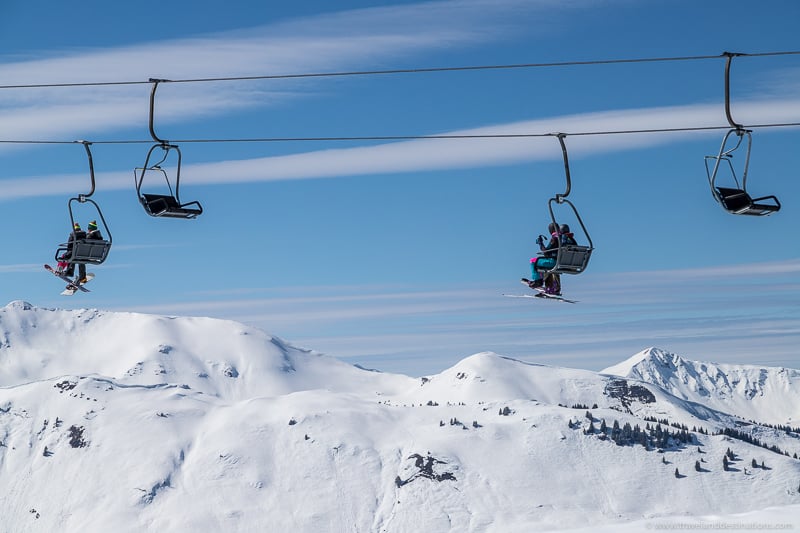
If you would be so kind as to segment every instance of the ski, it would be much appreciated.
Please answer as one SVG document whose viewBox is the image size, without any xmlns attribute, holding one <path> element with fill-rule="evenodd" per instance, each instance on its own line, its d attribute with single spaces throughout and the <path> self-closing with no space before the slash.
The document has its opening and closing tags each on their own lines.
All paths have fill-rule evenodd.
<svg viewBox="0 0 800 533">
<path fill-rule="evenodd" d="M 572 300 L 565 298 L 561 295 L 549 294 L 542 291 L 537 294 L 533 296 L 536 298 L 540 298 L 556 300 L 562 301 L 566 303 L 577 303 L 577 300 Z"/>
<path fill-rule="evenodd" d="M 533 290 L 537 291 L 537 294 L 531 295 L 516 295 L 504 294 L 504 296 L 510 297 L 533 298 L 543 298 L 557 300 L 562 301 L 566 303 L 578 303 L 578 300 L 573 300 L 567 299 L 560 295 L 552 294 L 546 292 L 544 287 L 531 287 L 531 281 L 525 278 L 522 278 L 521 281 L 522 284 L 527 286 Z"/>
<path fill-rule="evenodd" d="M 506 297 L 517 298 L 528 298 L 545 299 L 549 299 L 561 301 L 565 303 L 578 303 L 579 301 L 575 300 L 567 299 L 562 296 L 551 295 L 544 293 L 540 293 L 536 294 L 526 294 L 522 295 L 516 294 L 502 294 Z"/>
<path fill-rule="evenodd" d="M 66 276 L 62 274 L 57 272 L 54 268 L 45 263 L 44 268 L 55 276 L 64 281 L 68 284 L 67 288 L 60 294 L 65 295 L 72 295 L 78 290 L 85 292 L 91 292 L 90 290 L 85 288 L 82 284 L 75 284 L 73 280 Z M 94 277 L 87 274 L 87 281 Z"/>
</svg>

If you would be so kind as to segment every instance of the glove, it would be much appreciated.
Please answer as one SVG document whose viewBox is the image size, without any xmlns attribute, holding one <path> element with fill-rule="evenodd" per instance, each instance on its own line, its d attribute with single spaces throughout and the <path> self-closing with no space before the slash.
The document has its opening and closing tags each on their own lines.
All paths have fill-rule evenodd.
<svg viewBox="0 0 800 533">
<path fill-rule="evenodd" d="M 537 239 L 536 238 L 536 242 L 540 247 L 543 246 L 544 246 L 544 240 L 542 235 L 539 235 Z"/>
</svg>

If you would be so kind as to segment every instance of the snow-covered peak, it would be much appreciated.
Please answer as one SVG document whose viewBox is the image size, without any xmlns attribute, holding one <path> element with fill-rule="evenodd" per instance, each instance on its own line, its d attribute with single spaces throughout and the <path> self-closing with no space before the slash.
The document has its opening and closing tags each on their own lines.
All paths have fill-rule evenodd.
<svg viewBox="0 0 800 533">
<path fill-rule="evenodd" d="M 369 388 L 371 382 L 391 390 L 411 386 L 412 378 L 365 371 L 332 358 L 295 347 L 262 331 L 233 321 L 194 317 L 173 317 L 86 309 L 78 310 L 45 309 L 13 302 L 0 310 L 0 386 L 10 386 L 66 375 L 99 375 L 130 385 L 152 385 L 171 383 L 186 385 L 192 389 L 231 400 L 286 394 L 302 390 L 329 388 L 333 390 Z"/>
<path fill-rule="evenodd" d="M 680 357 L 676 355 L 659 348 L 654 347 L 650 347 L 635 354 L 629 358 L 615 365 L 609 367 L 601 371 L 601 373 L 622 376 L 629 376 L 636 367 L 648 362 L 658 365 L 668 366 L 674 364 L 678 364 L 678 361 L 682 361 Z"/>
<path fill-rule="evenodd" d="M 12 310 L 16 309 L 23 310 L 31 310 L 33 307 L 33 305 L 25 301 L 20 300 L 16 300 L 9 303 L 5 306 L 6 309 L 10 309 Z"/>
<path fill-rule="evenodd" d="M 658 348 L 649 348 L 620 363 L 605 369 L 601 373 L 632 378 L 656 385 L 675 396 L 748 419 L 766 423 L 795 425 L 800 418 L 800 370 L 774 367 L 760 367 L 752 365 L 737 365 L 692 361 Z"/>
</svg>

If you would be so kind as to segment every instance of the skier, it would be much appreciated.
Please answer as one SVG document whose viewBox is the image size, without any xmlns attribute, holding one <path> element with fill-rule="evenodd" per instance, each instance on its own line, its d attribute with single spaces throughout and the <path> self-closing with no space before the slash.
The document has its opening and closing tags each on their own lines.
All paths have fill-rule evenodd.
<svg viewBox="0 0 800 533">
<path fill-rule="evenodd" d="M 67 250 L 59 259 L 58 268 L 65 276 L 70 277 L 74 275 L 75 265 L 71 260 L 74 244 L 77 241 L 83 240 L 87 238 L 87 233 L 83 231 L 79 223 L 75 222 L 73 228 L 72 232 L 69 236 L 67 243 Z M 84 263 L 78 264 L 78 275 L 74 283 L 78 284 L 86 282 L 86 267 Z M 93 220 L 94 226 L 94 230 L 97 231 L 97 225 Z M 92 229 L 92 224 L 90 223 L 89 228 Z"/>
<path fill-rule="evenodd" d="M 578 244 L 574 237 L 574 234 L 570 230 L 569 224 L 562 224 L 559 229 L 560 236 L 562 245 L 576 245 Z"/>
<path fill-rule="evenodd" d="M 57 272 L 71 277 L 74 273 L 74 264 L 70 263 L 75 240 L 85 239 L 86 235 L 86 231 L 83 231 L 79 223 L 75 222 L 73 226 L 73 230 L 69 235 L 66 245 L 66 251 L 59 257 L 58 268 Z"/>
<path fill-rule="evenodd" d="M 545 246 L 543 236 L 539 235 L 536 241 L 542 254 L 530 259 L 530 266 L 533 280 L 522 278 L 522 282 L 527 283 L 530 288 L 535 289 L 540 289 L 544 287 L 544 291 L 548 294 L 561 295 L 560 276 L 557 274 L 548 274 L 545 280 L 541 272 L 550 269 L 555 266 L 558 248 L 560 244 L 560 236 L 559 227 L 555 222 L 551 222 L 548 227 L 550 238 L 549 242 Z"/>
<path fill-rule="evenodd" d="M 86 239 L 91 240 L 103 240 L 102 235 L 98 228 L 97 222 L 93 220 L 89 223 L 87 227 L 88 231 L 86 235 Z"/>
</svg>

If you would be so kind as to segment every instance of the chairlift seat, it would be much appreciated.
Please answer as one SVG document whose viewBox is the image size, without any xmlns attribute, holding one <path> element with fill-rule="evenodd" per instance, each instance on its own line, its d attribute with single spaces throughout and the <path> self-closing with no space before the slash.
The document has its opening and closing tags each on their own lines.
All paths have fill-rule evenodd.
<svg viewBox="0 0 800 533">
<path fill-rule="evenodd" d="M 717 187 L 716 188 L 720 202 L 726 210 L 733 214 L 763 216 L 776 212 L 780 209 L 780 203 L 774 195 L 767 196 L 754 199 L 744 190 L 735 188 Z M 766 199 L 770 203 L 763 203 Z"/>
<path fill-rule="evenodd" d="M 578 274 L 584 271 L 588 263 L 591 256 L 592 248 L 584 245 L 560 245 L 555 267 L 553 271 L 559 273 L 574 274 Z"/>
<path fill-rule="evenodd" d="M 195 218 L 202 213 L 202 208 L 198 201 L 189 202 L 181 205 L 173 195 L 151 194 L 143 193 L 141 196 L 141 202 L 148 214 L 155 217 L 165 217 L 189 219 Z"/>
<path fill-rule="evenodd" d="M 71 243 L 72 251 L 68 260 L 69 263 L 78 264 L 92 264 L 96 265 L 104 262 L 111 248 L 111 241 L 94 239 L 79 239 Z M 60 259 L 61 254 L 66 253 L 70 244 L 61 244 L 56 254 L 56 258 Z"/>
<path fill-rule="evenodd" d="M 553 268 L 543 269 L 544 272 L 558 274 L 581 274 L 586 268 L 590 259 L 593 248 L 589 246 L 563 244 L 558 249 L 558 254 Z M 538 254 L 545 258 L 546 251 Z"/>
</svg>

